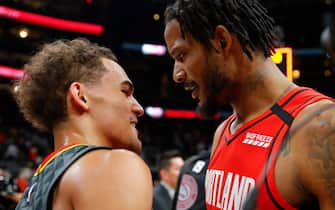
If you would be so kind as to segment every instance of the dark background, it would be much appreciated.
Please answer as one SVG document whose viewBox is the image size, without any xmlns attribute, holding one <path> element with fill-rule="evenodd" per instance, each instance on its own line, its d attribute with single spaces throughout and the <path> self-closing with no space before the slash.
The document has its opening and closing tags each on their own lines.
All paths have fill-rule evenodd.
<svg viewBox="0 0 335 210">
<path fill-rule="evenodd" d="M 0 64 L 20 69 L 41 44 L 60 38 L 67 38 L 84 37 L 111 48 L 117 55 L 121 64 L 126 70 L 136 87 L 135 96 L 144 107 L 151 106 L 158 106 L 171 109 L 185 109 L 194 110 L 195 105 L 190 96 L 172 81 L 172 60 L 167 56 L 144 56 L 138 51 L 127 50 L 122 47 L 124 43 L 133 43 L 138 44 L 147 43 L 164 45 L 163 33 L 164 27 L 164 9 L 168 1 L 162 0 L 33 0 L 1 0 L 0 5 L 49 16 L 71 20 L 100 24 L 104 26 L 104 33 L 98 36 L 64 31 L 17 22 L 0 16 Z M 293 62 L 294 68 L 301 70 L 301 77 L 295 80 L 296 84 L 312 87 L 330 96 L 335 96 L 334 74 L 327 60 L 326 55 L 320 44 L 320 36 L 327 23 L 327 15 L 334 13 L 334 2 L 330 0 L 261 0 L 274 18 L 282 36 L 280 42 L 282 46 L 293 48 L 294 58 Z M 199 119 L 162 119 L 156 120 L 145 115 L 139 125 L 145 148 L 152 154 L 171 148 L 177 148 L 183 151 L 186 156 L 196 153 L 200 149 L 193 146 L 202 141 L 203 147 L 209 147 L 215 127 L 222 119 L 203 120 Z M 13 127 L 29 127 L 20 114 L 10 93 L 11 80 L 4 78 L 0 78 L 0 120 L 1 130 L 6 130 L 6 134 Z M 18 36 L 18 31 L 23 28 L 28 29 L 30 33 L 28 37 L 23 39 Z M 160 14 L 160 18 L 157 22 L 152 18 L 155 13 Z M 228 106 L 226 110 L 221 110 L 229 113 Z"/>
<path fill-rule="evenodd" d="M 186 92 L 172 81 L 172 60 L 167 56 L 152 56 L 144 55 L 139 51 L 130 50 L 123 47 L 125 43 L 138 44 L 144 43 L 165 45 L 163 37 L 164 25 L 164 9 L 169 1 L 163 0 L 0 0 L 0 6 L 6 6 L 16 9 L 63 19 L 100 24 L 104 26 L 104 33 L 98 36 L 71 32 L 17 22 L 1 16 L 0 10 L 0 65 L 17 68 L 21 68 L 41 44 L 62 38 L 86 37 L 90 40 L 110 48 L 114 51 L 136 87 L 135 96 L 144 108 L 148 106 L 159 106 L 165 109 L 178 109 L 194 110 L 196 104 Z M 335 13 L 334 0 L 261 0 L 274 18 L 276 22 L 279 36 L 278 46 L 293 48 L 293 69 L 300 69 L 300 77 L 293 81 L 299 85 L 312 87 L 329 96 L 335 97 L 335 81 L 334 72 L 320 43 L 320 36 L 325 27 L 329 22 L 329 17 Z M 25 121 L 19 111 L 11 95 L 12 80 L 0 77 L 0 168 L 8 171 L 12 177 L 18 180 L 23 172 L 28 170 L 31 174 L 44 157 L 53 150 L 51 134 L 38 132 Z M 186 158 L 204 149 L 210 149 L 213 135 L 217 125 L 230 113 L 231 109 L 227 107 L 221 110 L 220 118 L 212 119 L 181 119 L 166 118 L 154 119 L 145 114 L 139 121 L 138 128 L 143 145 L 142 156 L 151 168 L 154 180 L 158 179 L 156 163 L 163 151 L 171 149 L 178 149 L 182 154 Z M 18 36 L 18 32 L 24 28 L 29 31 L 29 36 L 23 39 Z M 11 207 L 0 200 L 0 209 L 14 209 L 15 203 Z M 160 18 L 157 22 L 152 18 L 155 13 L 160 14 Z M 23 179 L 28 181 L 29 173 Z"/>
<path fill-rule="evenodd" d="M 163 33 L 164 27 L 164 9 L 168 1 L 164 0 L 93 0 L 89 1 L 81 0 L 2 0 L 0 4 L 22 10 L 70 20 L 83 21 L 92 23 L 103 24 L 105 31 L 101 36 L 87 35 L 25 24 L 0 17 L 0 65 L 5 65 L 20 68 L 35 51 L 40 44 L 59 38 L 73 38 L 81 36 L 111 48 L 117 55 L 122 65 L 128 72 L 136 87 L 136 96 L 143 105 L 159 105 L 164 107 L 185 108 L 193 108 L 194 104 L 186 93 L 171 81 L 172 61 L 168 56 L 143 56 L 140 52 L 127 50 L 122 48 L 122 43 L 134 43 L 138 44 L 147 43 L 164 45 Z M 262 0 L 264 4 L 273 16 L 283 35 L 281 41 L 283 45 L 294 48 L 294 69 L 301 70 L 301 76 L 296 83 L 313 87 L 329 95 L 333 95 L 335 91 L 333 75 L 324 76 L 324 71 L 329 68 L 325 59 L 325 55 L 320 47 L 320 35 L 326 23 L 326 13 L 333 13 L 333 0 Z M 25 39 L 18 38 L 17 32 L 22 28 L 27 28 L 31 34 Z M 308 55 L 301 55 L 301 49 L 317 49 L 319 53 Z M 156 21 L 152 20 L 155 13 L 160 14 L 160 19 Z M 0 84 L 9 84 L 9 79 L 0 79 Z M 0 98 L 2 103 L 8 99 Z M 2 93 L 0 97 L 7 94 Z"/>
</svg>

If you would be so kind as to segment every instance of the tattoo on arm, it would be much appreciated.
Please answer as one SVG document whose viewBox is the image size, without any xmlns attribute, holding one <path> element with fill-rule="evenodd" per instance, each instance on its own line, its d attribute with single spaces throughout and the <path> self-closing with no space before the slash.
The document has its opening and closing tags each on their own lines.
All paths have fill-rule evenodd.
<svg viewBox="0 0 335 210">
<path fill-rule="evenodd" d="M 311 168 L 318 176 L 315 181 L 316 181 L 322 185 L 324 185 L 324 189 L 326 190 L 332 201 L 335 205 L 335 120 L 330 116 L 326 116 L 326 118 L 323 114 L 321 119 L 320 115 L 315 119 L 318 123 L 318 128 L 314 130 L 315 129 L 307 129 L 311 139 L 311 144 L 309 145 L 308 156 L 310 163 Z"/>
<path fill-rule="evenodd" d="M 291 151 L 291 132 L 288 132 L 284 139 L 283 140 L 280 150 L 280 153 L 285 157 L 287 157 Z"/>
</svg>

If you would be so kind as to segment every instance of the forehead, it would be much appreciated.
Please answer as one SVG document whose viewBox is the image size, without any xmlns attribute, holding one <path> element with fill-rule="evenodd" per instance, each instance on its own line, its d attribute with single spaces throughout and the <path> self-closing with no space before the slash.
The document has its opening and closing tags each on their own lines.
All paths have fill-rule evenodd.
<svg viewBox="0 0 335 210">
<path fill-rule="evenodd" d="M 116 82 L 116 84 L 118 84 L 124 81 L 129 81 L 129 79 L 126 73 L 122 67 L 119 64 L 112 60 L 105 58 L 101 58 L 103 64 L 107 71 L 107 72 L 102 78 L 102 80 L 108 80 L 108 82 Z"/>
<path fill-rule="evenodd" d="M 179 45 L 186 41 L 182 36 L 180 25 L 178 21 L 174 19 L 173 19 L 166 24 L 164 34 L 165 40 L 169 49 L 172 49 L 175 45 Z"/>
<path fill-rule="evenodd" d="M 164 33 L 164 37 L 170 54 L 173 53 L 174 49 L 176 49 L 180 47 L 184 47 L 194 45 L 194 41 L 190 34 L 189 33 L 185 33 L 185 35 L 183 38 L 179 22 L 175 19 L 173 19 L 166 24 Z"/>
<path fill-rule="evenodd" d="M 165 39 L 170 39 L 174 38 L 175 39 L 181 37 L 181 30 L 179 22 L 175 19 L 172 20 L 166 23 L 164 34 Z"/>
<path fill-rule="evenodd" d="M 184 161 L 183 160 L 181 157 L 177 156 L 178 157 L 173 157 L 171 160 L 171 166 L 180 166 L 178 165 L 183 164 Z"/>
</svg>

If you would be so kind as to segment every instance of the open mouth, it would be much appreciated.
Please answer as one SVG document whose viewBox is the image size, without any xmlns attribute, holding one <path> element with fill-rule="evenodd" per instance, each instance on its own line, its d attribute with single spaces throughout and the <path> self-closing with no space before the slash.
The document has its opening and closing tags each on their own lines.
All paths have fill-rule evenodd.
<svg viewBox="0 0 335 210">
<path fill-rule="evenodd" d="M 198 90 L 200 89 L 196 88 L 191 92 L 191 94 L 193 99 L 199 99 L 199 91 Z"/>
<path fill-rule="evenodd" d="M 191 92 L 192 98 L 194 99 L 198 99 L 199 97 L 199 86 L 193 81 L 191 82 L 185 83 L 184 85 L 184 89 L 189 92 Z"/>
<path fill-rule="evenodd" d="M 133 127 L 136 127 L 137 121 L 138 120 L 131 120 L 130 123 Z"/>
</svg>

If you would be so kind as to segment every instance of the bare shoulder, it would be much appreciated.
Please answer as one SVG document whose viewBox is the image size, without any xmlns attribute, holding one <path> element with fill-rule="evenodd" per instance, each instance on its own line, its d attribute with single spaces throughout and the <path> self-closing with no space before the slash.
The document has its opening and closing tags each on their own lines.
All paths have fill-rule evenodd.
<svg viewBox="0 0 335 210">
<path fill-rule="evenodd" d="M 313 104 L 305 108 L 297 117 L 294 121 L 292 127 L 290 131 L 291 136 L 297 135 L 297 137 L 304 139 L 307 145 L 314 145 L 314 143 L 319 142 L 319 143 L 324 142 L 327 138 L 323 137 L 330 135 L 335 128 L 335 102 L 327 100 L 323 100 Z M 299 141 L 300 144 L 304 142 Z"/>
<path fill-rule="evenodd" d="M 75 209 L 125 209 L 125 210 L 132 209 L 151 209 L 152 189 L 152 182 L 150 170 L 146 163 L 136 154 L 130 151 L 117 149 L 118 150 L 96 150 L 88 153 L 82 157 L 77 161 L 66 171 L 58 187 L 63 189 L 64 193 L 68 193 Z"/>
<path fill-rule="evenodd" d="M 327 100 L 323 100 L 307 107 L 299 114 L 292 126 L 290 133 L 292 140 L 292 152 L 295 152 L 295 157 L 298 169 L 298 176 L 304 189 L 308 190 L 314 197 L 318 199 L 320 206 L 324 206 L 328 209 L 335 209 L 335 103 Z"/>
<path fill-rule="evenodd" d="M 211 156 L 212 156 L 216 149 L 220 141 L 221 133 L 222 135 L 224 124 L 225 124 L 224 122 L 226 121 L 223 121 L 217 128 L 214 135 L 213 140 L 212 148 L 211 152 Z"/>
</svg>

